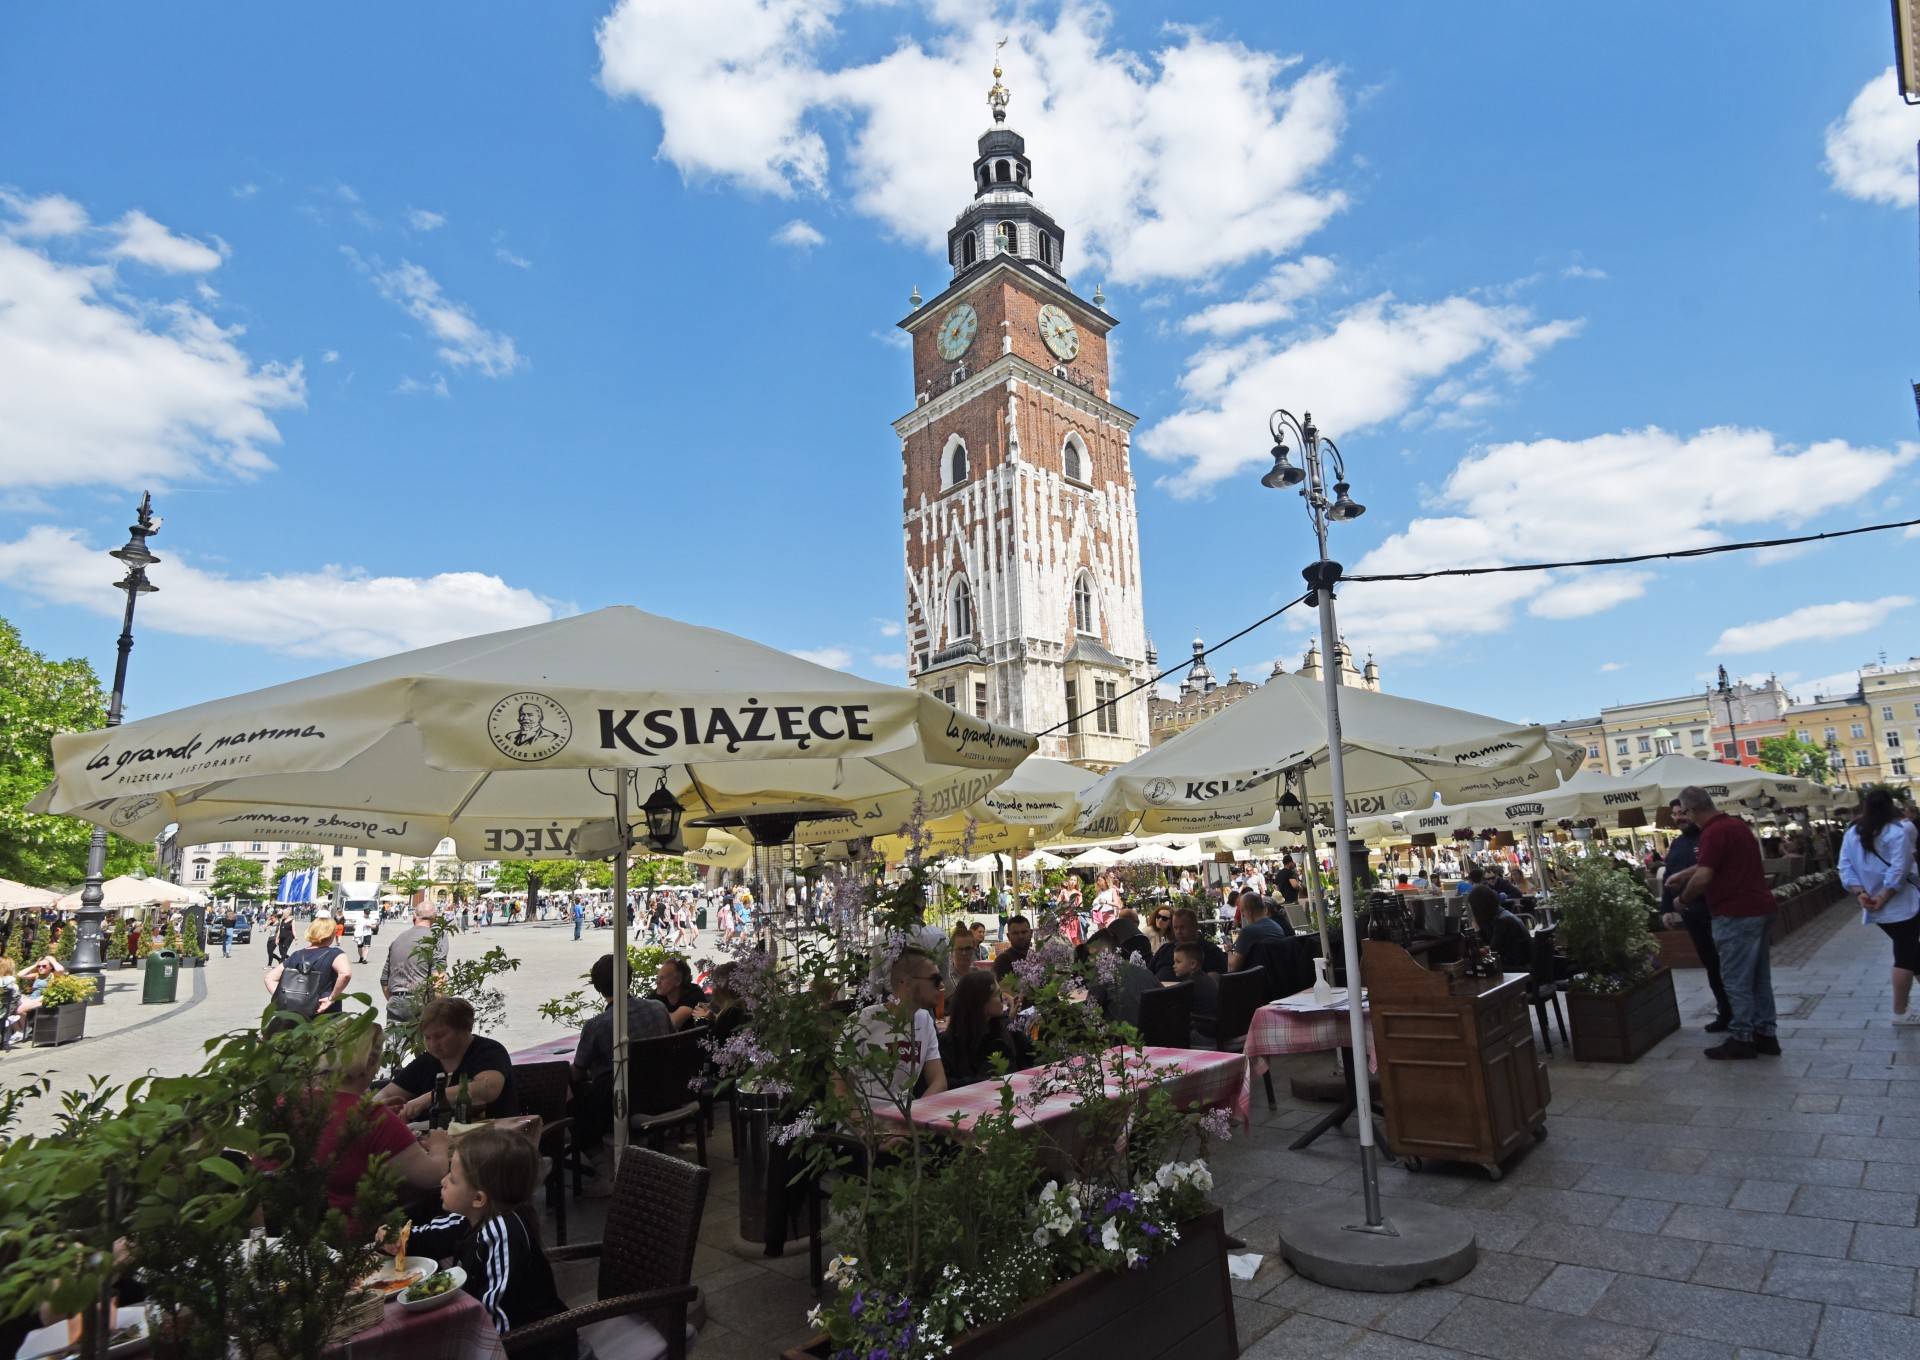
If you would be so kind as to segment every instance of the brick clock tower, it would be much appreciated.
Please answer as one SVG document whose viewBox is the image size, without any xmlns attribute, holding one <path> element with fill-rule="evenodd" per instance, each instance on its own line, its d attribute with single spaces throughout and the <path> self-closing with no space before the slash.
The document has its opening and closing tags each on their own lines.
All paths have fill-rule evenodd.
<svg viewBox="0 0 1920 1360">
<path fill-rule="evenodd" d="M 1135 486 L 1129 463 L 1129 435 L 1137 417 L 1109 401 L 1107 334 L 1117 324 L 1097 287 L 1090 302 L 1076 295 L 1063 273 L 1064 232 L 1034 200 L 1024 138 L 1004 125 L 1008 96 L 997 64 L 988 100 L 995 124 L 979 138 L 972 199 L 948 233 L 952 283 L 899 323 L 912 337 L 915 408 L 894 423 L 903 458 L 907 646 L 910 682 L 957 707 L 1033 733 L 1065 724 L 1043 739 L 1039 753 L 1105 771 L 1148 748 L 1148 690 L 1102 708 L 1103 703 L 1152 675 L 1153 653 L 1144 628 Z"/>
</svg>

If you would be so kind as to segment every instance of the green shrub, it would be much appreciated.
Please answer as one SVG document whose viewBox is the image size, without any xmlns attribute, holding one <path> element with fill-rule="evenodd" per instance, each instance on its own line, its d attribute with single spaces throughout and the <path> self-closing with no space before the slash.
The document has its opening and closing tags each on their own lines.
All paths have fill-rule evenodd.
<svg viewBox="0 0 1920 1360">
<path fill-rule="evenodd" d="M 80 978 L 65 973 L 49 978 L 39 993 L 43 1007 L 51 1008 L 76 1002 L 85 1003 L 94 996 L 94 989 L 90 983 Z"/>
<path fill-rule="evenodd" d="M 1633 877 L 1616 869 L 1610 860 L 1592 857 L 1577 864 L 1551 898 L 1557 914 L 1559 939 L 1569 960 L 1583 976 L 1572 984 L 1583 991 L 1609 993 L 1628 990 L 1652 974 L 1658 946 L 1647 928 L 1649 894 Z"/>
</svg>

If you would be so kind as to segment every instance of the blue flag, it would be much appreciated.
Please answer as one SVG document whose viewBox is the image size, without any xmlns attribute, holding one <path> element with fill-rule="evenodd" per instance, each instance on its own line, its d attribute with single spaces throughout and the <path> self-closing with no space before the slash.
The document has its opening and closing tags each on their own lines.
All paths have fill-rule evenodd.
<svg viewBox="0 0 1920 1360">
<path fill-rule="evenodd" d="M 318 871 L 316 866 L 281 876 L 275 901 L 281 904 L 311 904 L 315 899 Z"/>
</svg>

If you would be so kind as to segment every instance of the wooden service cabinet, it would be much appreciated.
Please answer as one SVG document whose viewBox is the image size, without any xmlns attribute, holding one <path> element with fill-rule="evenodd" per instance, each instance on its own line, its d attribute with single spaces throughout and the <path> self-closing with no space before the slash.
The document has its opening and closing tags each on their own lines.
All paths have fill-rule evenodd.
<svg viewBox="0 0 1920 1360">
<path fill-rule="evenodd" d="M 1530 1138 L 1544 1139 L 1546 1108 L 1550 1100 L 1547 1070 L 1537 1055 L 1531 1018 L 1525 1000 L 1526 974 L 1509 973 L 1500 978 L 1466 978 L 1423 967 L 1397 944 L 1367 941 L 1362 960 L 1390 1149 L 1417 1170 L 1421 1159 L 1478 1163 L 1499 1180 L 1502 1163 Z"/>
</svg>

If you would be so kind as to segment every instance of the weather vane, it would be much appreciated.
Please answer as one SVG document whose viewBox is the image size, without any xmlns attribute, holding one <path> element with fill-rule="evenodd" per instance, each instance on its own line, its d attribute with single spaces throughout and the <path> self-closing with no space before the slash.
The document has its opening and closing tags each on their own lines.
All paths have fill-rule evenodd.
<svg viewBox="0 0 1920 1360">
<path fill-rule="evenodd" d="M 993 69 L 994 83 L 986 96 L 995 123 L 1004 123 L 1006 116 L 1006 108 L 1010 99 L 1010 93 L 1000 82 L 1003 72 L 999 59 L 999 53 L 1007 44 L 1008 38 L 1003 36 L 996 45 L 996 55 Z"/>
</svg>

